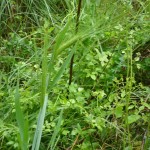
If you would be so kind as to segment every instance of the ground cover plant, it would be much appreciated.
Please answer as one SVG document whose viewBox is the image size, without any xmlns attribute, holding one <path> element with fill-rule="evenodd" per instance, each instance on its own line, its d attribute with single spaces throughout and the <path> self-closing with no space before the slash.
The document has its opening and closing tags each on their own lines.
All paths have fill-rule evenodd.
<svg viewBox="0 0 150 150">
<path fill-rule="evenodd" d="M 150 14 L 150 2 L 147 0 L 97 0 L 93 1 L 87 0 L 70 1 L 54 0 L 33 1 L 27 0 L 8 0 L 10 1 L 1 0 L 0 5 L 0 109 L 0 149 L 5 150 L 26 150 L 30 149 L 35 150 L 135 150 L 150 150 L 150 144 L 150 77 L 150 22 L 149 18 Z"/>
</svg>

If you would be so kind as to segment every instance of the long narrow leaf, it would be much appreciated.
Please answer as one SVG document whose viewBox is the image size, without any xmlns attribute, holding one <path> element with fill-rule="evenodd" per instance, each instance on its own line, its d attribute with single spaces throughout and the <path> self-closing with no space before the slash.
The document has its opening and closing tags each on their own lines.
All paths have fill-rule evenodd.
<svg viewBox="0 0 150 150">
<path fill-rule="evenodd" d="M 40 143 L 42 134 L 42 129 L 44 122 L 44 121 L 46 110 L 47 103 L 48 99 L 48 95 L 46 93 L 44 102 L 43 106 L 40 111 L 38 118 L 37 127 L 35 133 L 33 142 L 32 146 L 32 150 L 39 150 Z"/>
<path fill-rule="evenodd" d="M 47 89 L 47 85 L 49 77 L 50 76 L 46 74 L 48 74 L 48 61 L 47 54 L 49 39 L 49 35 L 45 32 L 48 30 L 45 29 L 44 44 L 43 50 L 42 65 L 42 78 L 41 93 L 41 106 L 42 106 L 44 102 L 45 96 Z M 50 32 L 52 31 L 51 29 Z"/>
<path fill-rule="evenodd" d="M 65 37 L 65 35 L 70 25 L 71 21 L 70 19 L 65 26 L 56 37 L 56 42 L 54 46 L 54 49 L 55 51 L 59 48 L 63 41 Z"/>
<path fill-rule="evenodd" d="M 76 43 L 77 41 L 82 40 L 86 38 L 87 38 L 88 35 L 86 34 L 81 35 L 83 34 L 81 34 L 79 34 L 77 35 L 72 38 L 61 44 L 62 45 L 58 47 L 57 51 L 57 55 L 61 54 L 62 51 L 67 48 Z"/>
<path fill-rule="evenodd" d="M 50 146 L 51 148 L 51 150 L 55 150 L 54 149 L 56 145 L 55 143 L 58 141 L 56 139 L 56 138 L 60 130 L 62 120 L 63 110 L 61 110 L 59 117 L 58 122 L 55 128 L 51 139 L 49 143 L 49 145 L 47 150 L 48 150 Z M 56 141 L 56 142 L 55 142 L 55 141 Z"/>
<path fill-rule="evenodd" d="M 70 62 L 71 59 L 75 51 L 75 48 L 73 48 L 65 61 L 56 75 L 53 80 L 50 84 L 49 89 L 52 89 L 54 86 L 58 81 L 61 77 L 65 70 L 67 66 Z"/>
<path fill-rule="evenodd" d="M 19 100 L 20 100 L 19 91 L 19 82 L 18 80 L 15 94 L 15 104 L 16 114 L 16 118 L 18 125 L 20 134 L 20 138 L 19 141 L 20 139 L 21 149 L 23 150 L 27 150 L 28 144 L 28 134 L 29 136 L 28 132 L 29 134 L 28 127 L 28 121 L 24 119 L 24 116 L 22 111 L 21 108 Z"/>
</svg>

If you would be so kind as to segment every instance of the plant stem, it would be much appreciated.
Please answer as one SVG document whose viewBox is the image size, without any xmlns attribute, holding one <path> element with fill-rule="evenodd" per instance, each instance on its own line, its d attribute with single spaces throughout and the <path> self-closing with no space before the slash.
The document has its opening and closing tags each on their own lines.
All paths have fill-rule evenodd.
<svg viewBox="0 0 150 150">
<path fill-rule="evenodd" d="M 81 10 L 81 6 L 82 0 L 79 0 L 78 4 L 77 17 L 76 24 L 75 33 L 77 33 L 78 32 L 79 20 Z M 72 81 L 73 73 L 73 69 L 74 57 L 74 53 L 73 55 L 70 62 L 70 69 L 69 76 L 70 74 L 69 81 L 69 85 L 71 85 Z"/>
<path fill-rule="evenodd" d="M 127 143 L 129 146 L 131 150 L 131 143 L 130 132 L 128 119 L 129 113 L 128 111 L 130 100 L 132 88 L 133 70 L 132 72 L 132 48 L 129 46 L 128 45 L 127 52 L 127 57 L 128 55 L 127 64 L 127 76 L 126 81 L 127 79 L 126 84 L 126 112 L 125 119 L 125 123 L 127 134 Z"/>
</svg>

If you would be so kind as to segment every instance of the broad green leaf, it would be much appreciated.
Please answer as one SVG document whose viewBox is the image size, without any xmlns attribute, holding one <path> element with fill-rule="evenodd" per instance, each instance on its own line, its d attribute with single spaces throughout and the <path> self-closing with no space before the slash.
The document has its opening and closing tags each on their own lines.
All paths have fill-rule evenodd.
<svg viewBox="0 0 150 150">
<path fill-rule="evenodd" d="M 96 76 L 93 74 L 90 75 L 93 80 L 96 80 Z"/>
<path fill-rule="evenodd" d="M 140 120 L 140 115 L 132 115 L 128 116 L 128 123 L 130 124 L 136 122 L 139 118 Z"/>
<path fill-rule="evenodd" d="M 101 90 L 99 91 L 98 92 L 98 98 L 101 99 L 106 95 L 104 91 L 105 90 Z"/>
<path fill-rule="evenodd" d="M 118 118 L 122 117 L 123 113 L 123 106 L 116 106 L 115 112 L 116 118 Z"/>
<path fill-rule="evenodd" d="M 61 133 L 64 135 L 66 135 L 71 132 L 69 130 L 65 130 Z"/>
<path fill-rule="evenodd" d="M 130 105 L 128 108 L 128 110 L 132 109 L 136 106 L 134 105 Z"/>
<path fill-rule="evenodd" d="M 121 93 L 121 97 L 124 98 L 126 94 L 125 90 L 122 90 Z"/>
</svg>

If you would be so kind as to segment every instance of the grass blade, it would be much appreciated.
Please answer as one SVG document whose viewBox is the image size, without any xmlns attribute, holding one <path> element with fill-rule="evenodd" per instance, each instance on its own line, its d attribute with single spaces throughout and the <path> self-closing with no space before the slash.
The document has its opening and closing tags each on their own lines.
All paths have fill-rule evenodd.
<svg viewBox="0 0 150 150">
<path fill-rule="evenodd" d="M 21 108 L 19 100 L 20 100 L 19 91 L 19 81 L 18 81 L 15 94 L 15 104 L 16 114 L 16 118 L 18 125 L 20 134 L 19 138 L 21 139 L 19 139 L 21 148 L 23 150 L 27 150 L 28 148 L 28 134 L 29 136 L 28 132 L 29 134 L 28 129 L 28 121 L 24 119 L 24 116 L 22 111 Z"/>
<path fill-rule="evenodd" d="M 51 83 L 50 84 L 49 89 L 52 89 L 61 77 L 61 76 L 65 70 L 68 64 L 69 64 L 72 57 L 75 51 L 75 48 L 73 48 L 70 53 L 67 57 L 67 58 L 63 64 L 58 72 Z"/>
<path fill-rule="evenodd" d="M 55 51 L 59 48 L 63 41 L 65 37 L 65 35 L 68 30 L 71 23 L 71 20 L 69 20 L 65 26 L 56 37 L 56 42 L 54 48 Z"/>
<path fill-rule="evenodd" d="M 57 136 L 60 130 L 61 126 L 62 117 L 63 113 L 63 110 L 61 110 L 59 117 L 58 122 L 55 128 L 51 139 L 48 146 L 47 150 L 48 150 L 50 146 L 51 148 L 51 150 L 54 150 L 56 145 L 57 140 L 56 139 Z M 55 141 L 56 141 L 56 142 L 55 143 Z"/>
<path fill-rule="evenodd" d="M 43 106 L 40 111 L 38 118 L 37 127 L 35 133 L 33 142 L 32 146 L 32 150 L 39 150 L 40 143 L 42 134 L 42 129 L 44 122 L 44 121 L 46 110 L 47 103 L 48 99 L 48 95 L 46 93 L 44 102 Z"/>
</svg>

